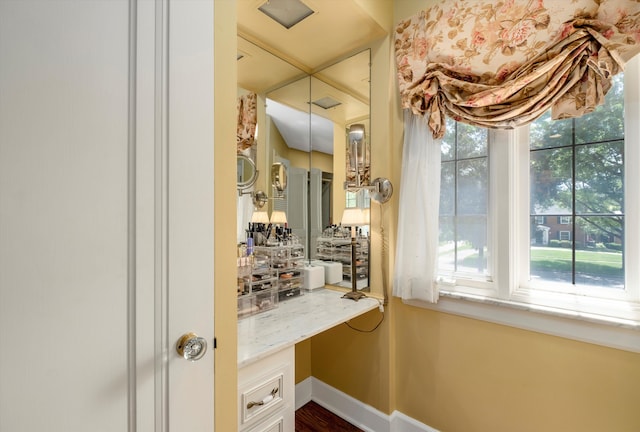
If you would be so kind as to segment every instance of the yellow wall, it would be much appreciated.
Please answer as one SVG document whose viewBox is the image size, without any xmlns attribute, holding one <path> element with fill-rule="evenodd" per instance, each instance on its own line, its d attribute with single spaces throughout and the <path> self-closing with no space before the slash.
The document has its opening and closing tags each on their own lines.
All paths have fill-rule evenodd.
<svg viewBox="0 0 640 432">
<path fill-rule="evenodd" d="M 397 410 L 444 432 L 609 431 L 623 432 L 640 430 L 640 417 L 637 413 L 637 402 L 640 398 L 640 355 L 405 305 L 393 298 L 385 311 L 385 321 L 372 333 L 360 333 L 341 325 L 296 346 L 296 383 L 311 375 L 385 413 Z M 392 274 L 401 166 L 402 126 L 393 67 L 393 41 L 387 38 L 372 45 L 372 177 L 390 177 L 397 192 L 385 206 L 383 215 L 374 203 L 372 210 L 372 290 L 379 295 Z M 216 428 L 221 431 L 235 430 L 235 406 L 236 369 L 235 296 L 220 287 L 233 286 L 233 276 L 216 271 L 216 332 L 220 346 L 216 352 Z M 363 5 L 373 4 L 380 20 L 390 17 L 389 30 L 398 21 L 429 5 L 425 0 L 362 1 Z M 228 217 L 216 222 L 216 270 L 232 266 L 235 235 L 221 228 L 224 223 L 236 223 L 231 210 Z M 216 175 L 232 176 L 234 152 L 216 144 Z M 373 311 L 351 323 L 358 328 L 370 329 L 378 322 L 381 313 Z M 216 186 L 216 204 L 233 201 L 235 190 L 219 182 Z M 234 61 L 217 62 L 216 74 L 229 75 Z M 225 28 L 231 21 L 216 22 L 216 36 L 221 31 L 231 40 L 236 33 Z M 231 142 L 234 132 L 232 126 L 229 132 L 216 130 L 216 142 Z M 236 53 L 216 43 L 216 58 L 224 51 L 225 59 Z M 228 112 L 235 113 L 235 94 L 231 94 Z M 381 218 L 386 235 L 384 243 L 380 235 Z M 227 7 L 227 2 L 216 2 L 216 10 Z M 235 16 L 235 7 L 229 7 L 226 17 Z M 390 245 L 383 259 L 382 245 Z"/>
<path fill-rule="evenodd" d="M 233 206 L 228 205 L 236 200 L 235 182 L 227 180 L 236 178 L 236 170 L 235 130 L 236 118 L 236 87 L 228 84 L 236 81 L 236 44 L 228 41 L 236 41 L 236 2 L 216 1 L 214 5 L 214 54 L 215 58 L 214 107 L 215 111 L 214 128 L 214 144 L 215 194 L 214 200 L 216 219 L 211 222 L 215 224 L 215 258 L 214 267 L 215 275 L 214 324 L 218 347 L 215 351 L 215 431 L 237 431 L 237 343 L 237 315 L 236 293 L 234 288 L 236 275 L 226 270 L 235 267 L 235 254 L 229 252 L 235 250 L 236 240 L 235 229 L 228 229 L 236 226 L 236 215 Z"/>
<path fill-rule="evenodd" d="M 640 430 L 640 417 L 637 406 L 640 394 L 640 355 L 494 324 L 403 305 L 396 299 L 393 306 L 396 310 L 397 366 L 396 372 L 398 392 L 396 409 L 437 429 L 449 432 L 471 432 L 605 431 L 628 432 Z"/>
<path fill-rule="evenodd" d="M 312 168 L 316 168 L 324 172 L 333 173 L 333 159 L 334 161 L 333 155 L 316 151 L 311 151 L 311 164 Z"/>
<path fill-rule="evenodd" d="M 311 374 L 330 385 L 388 414 L 397 410 L 443 432 L 571 431 L 592 432 L 604 430 L 622 432 L 640 430 L 640 416 L 637 412 L 637 402 L 640 398 L 640 354 L 627 352 L 405 305 L 395 297 L 387 309 L 384 324 L 372 334 L 360 334 L 343 325 L 311 339 Z M 402 121 L 392 67 L 393 53 L 392 41 L 385 41 L 373 50 L 372 91 L 372 177 L 389 177 L 398 191 L 400 182 L 402 138 Z M 376 205 L 372 203 L 372 290 L 381 293 L 384 263 L 388 266 L 387 279 L 392 274 L 398 205 L 396 194 L 385 207 L 383 220 L 389 251 L 384 262 L 380 259 L 382 246 L 379 234 L 380 213 Z M 428 6 L 424 0 L 395 0 L 394 5 L 394 23 Z M 363 327 L 376 323 L 377 314 L 375 310 L 356 322 Z"/>
</svg>

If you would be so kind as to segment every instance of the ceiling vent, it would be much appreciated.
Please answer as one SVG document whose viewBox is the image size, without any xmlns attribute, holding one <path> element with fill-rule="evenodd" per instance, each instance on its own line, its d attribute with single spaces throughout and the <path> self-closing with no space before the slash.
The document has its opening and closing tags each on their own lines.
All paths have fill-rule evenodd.
<svg viewBox="0 0 640 432">
<path fill-rule="evenodd" d="M 286 28 L 289 29 L 301 21 L 314 13 L 315 12 L 299 0 L 269 0 L 257 9 L 262 12 Z"/>
<path fill-rule="evenodd" d="M 313 103 L 313 104 L 322 108 L 326 110 L 337 106 L 341 104 L 342 103 L 332 98 L 327 96 L 328 97 L 324 97 L 311 102 Z"/>
</svg>

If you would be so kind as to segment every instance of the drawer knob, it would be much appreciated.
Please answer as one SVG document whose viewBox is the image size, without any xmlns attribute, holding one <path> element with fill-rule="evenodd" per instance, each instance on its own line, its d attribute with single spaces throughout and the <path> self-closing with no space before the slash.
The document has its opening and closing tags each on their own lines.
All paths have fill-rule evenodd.
<svg viewBox="0 0 640 432">
<path fill-rule="evenodd" d="M 269 395 L 264 398 L 260 401 L 251 401 L 247 403 L 247 409 L 250 409 L 256 406 L 261 406 L 266 404 L 272 401 L 277 393 L 278 393 L 279 389 L 280 388 L 276 387 L 274 388 L 273 388 Z"/>
</svg>

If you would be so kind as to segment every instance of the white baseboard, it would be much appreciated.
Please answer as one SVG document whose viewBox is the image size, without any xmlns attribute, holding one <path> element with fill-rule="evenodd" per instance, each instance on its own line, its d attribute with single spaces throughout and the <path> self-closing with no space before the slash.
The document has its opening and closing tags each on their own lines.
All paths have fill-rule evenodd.
<svg viewBox="0 0 640 432">
<path fill-rule="evenodd" d="M 296 385 L 296 410 L 311 400 L 367 432 L 438 432 L 438 431 L 398 411 L 394 411 L 390 416 L 344 393 L 313 377 L 310 377 Z"/>
<path fill-rule="evenodd" d="M 390 416 L 391 432 L 440 432 L 435 429 L 428 426 L 396 410 Z"/>
<path fill-rule="evenodd" d="M 297 410 L 303 406 L 307 403 L 312 400 L 312 383 L 313 377 L 309 377 L 301 382 L 295 385 L 295 410 Z"/>
</svg>

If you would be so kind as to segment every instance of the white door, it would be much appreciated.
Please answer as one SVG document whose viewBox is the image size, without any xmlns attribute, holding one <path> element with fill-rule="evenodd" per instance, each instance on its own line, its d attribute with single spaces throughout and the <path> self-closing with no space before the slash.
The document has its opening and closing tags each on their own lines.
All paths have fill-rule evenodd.
<svg viewBox="0 0 640 432">
<path fill-rule="evenodd" d="M 213 431 L 213 3 L 195 0 L 0 0 L 0 432 Z M 209 345 L 204 357 L 192 363 L 178 356 L 174 347 L 178 338 L 186 332 L 197 332 Z"/>
</svg>

